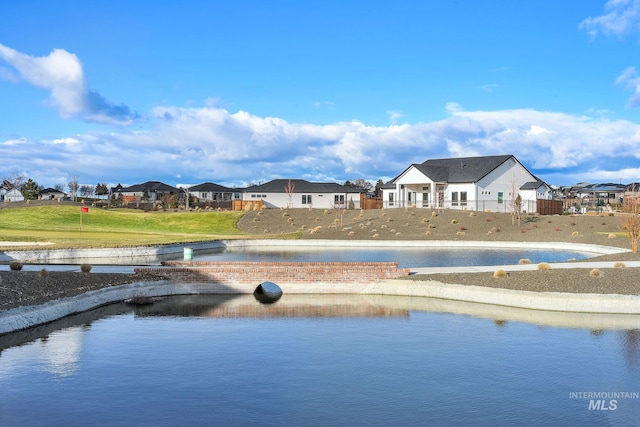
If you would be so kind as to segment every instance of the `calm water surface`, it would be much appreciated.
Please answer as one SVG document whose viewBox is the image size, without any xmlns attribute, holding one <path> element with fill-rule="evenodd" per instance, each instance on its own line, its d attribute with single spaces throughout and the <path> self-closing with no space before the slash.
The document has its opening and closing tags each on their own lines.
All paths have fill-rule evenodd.
<svg viewBox="0 0 640 427">
<path fill-rule="evenodd" d="M 640 333 L 637 317 L 549 313 L 407 297 L 285 296 L 275 304 L 261 305 L 250 296 L 234 297 L 209 296 L 171 297 L 152 305 L 135 308 L 115 305 L 17 335 L 0 338 L 0 426 L 132 426 L 206 425 L 239 426 L 540 425 L 638 425 L 640 418 L 640 398 L 617 399 L 615 410 L 589 410 L 590 399 L 571 398 L 570 392 L 640 392 Z"/>
<path fill-rule="evenodd" d="M 329 247 L 325 248 L 303 247 L 265 247 L 230 248 L 200 255 L 196 253 L 194 260 L 203 261 L 244 261 L 248 260 L 271 261 L 384 261 L 398 261 L 401 268 L 416 267 L 423 267 L 491 265 L 518 264 L 520 259 L 527 258 L 533 263 L 546 262 L 562 262 L 572 259 L 583 259 L 594 255 L 580 252 L 522 249 L 493 249 L 443 248 L 385 248 L 381 247 L 363 248 L 343 248 Z"/>
</svg>

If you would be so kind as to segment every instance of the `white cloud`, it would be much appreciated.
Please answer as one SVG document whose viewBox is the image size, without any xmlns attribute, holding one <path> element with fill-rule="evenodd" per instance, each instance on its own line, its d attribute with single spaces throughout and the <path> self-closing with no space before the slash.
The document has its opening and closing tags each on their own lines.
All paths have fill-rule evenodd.
<svg viewBox="0 0 640 427">
<path fill-rule="evenodd" d="M 312 103 L 312 107 L 320 109 L 324 108 L 328 109 L 332 109 L 335 107 L 335 103 L 331 101 L 316 101 Z"/>
<path fill-rule="evenodd" d="M 618 37 L 622 37 L 640 31 L 640 0 L 609 0 L 605 5 L 606 14 L 595 17 L 589 17 L 580 23 L 580 28 L 585 29 L 593 38 L 601 33 L 605 35 L 613 35 Z"/>
<path fill-rule="evenodd" d="M 50 104 L 57 109 L 62 118 L 80 118 L 87 121 L 115 124 L 130 124 L 139 119 L 139 115 L 123 104 L 117 105 L 110 102 L 95 91 L 88 89 L 81 63 L 77 56 L 62 49 L 54 49 L 48 56 L 36 57 L 22 53 L 0 44 L 0 59 L 16 69 L 18 76 L 6 71 L 1 73 L 5 80 L 16 81 L 18 77 L 30 84 L 50 91 Z"/>
<path fill-rule="evenodd" d="M 448 102 L 445 106 L 445 110 L 449 113 L 454 113 L 456 112 L 463 111 L 463 109 L 461 105 L 455 102 Z"/>
<path fill-rule="evenodd" d="M 37 141 L 16 138 L 3 142 L 4 146 L 12 144 L 11 149 L 0 149 L 0 155 L 9 167 L 20 169 L 43 186 L 54 186 L 63 176 L 77 175 L 82 182 L 100 182 L 133 184 L 149 180 L 160 180 L 169 184 L 212 181 L 225 185 L 242 185 L 279 178 L 294 177 L 317 181 L 342 181 L 361 177 L 372 181 L 391 179 L 411 164 L 433 158 L 480 155 L 513 154 L 537 175 L 553 184 L 569 184 L 568 179 L 598 181 L 600 177 L 616 177 L 630 181 L 640 181 L 640 125 L 622 120 L 608 120 L 601 117 L 529 110 L 477 111 L 454 111 L 444 120 L 422 123 L 385 126 L 371 126 L 356 121 L 319 125 L 288 122 L 280 118 L 256 116 L 244 111 L 232 112 L 219 108 L 181 108 L 168 106 L 155 108 L 147 130 L 108 133 L 90 133 Z"/>
<path fill-rule="evenodd" d="M 497 84 L 486 84 L 481 86 L 480 85 L 480 89 L 486 92 L 491 93 L 497 86 Z"/>
<path fill-rule="evenodd" d="M 392 125 L 396 125 L 401 118 L 405 116 L 404 115 L 401 111 L 387 110 L 386 112 L 389 116 L 389 120 Z"/>
</svg>

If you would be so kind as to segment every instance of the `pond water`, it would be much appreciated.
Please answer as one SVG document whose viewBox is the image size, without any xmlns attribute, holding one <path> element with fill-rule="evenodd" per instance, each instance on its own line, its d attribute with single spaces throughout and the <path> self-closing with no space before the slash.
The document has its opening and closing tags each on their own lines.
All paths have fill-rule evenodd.
<svg viewBox="0 0 640 427">
<path fill-rule="evenodd" d="M 195 255 L 193 259 L 197 261 L 351 261 L 369 262 L 374 261 L 398 261 L 401 268 L 418 267 L 463 266 L 518 264 L 519 260 L 524 258 L 529 259 L 532 263 L 547 262 L 562 262 L 572 259 L 583 259 L 594 255 L 583 252 L 541 249 L 438 248 L 428 247 L 394 248 L 374 247 L 370 248 L 354 247 L 324 247 L 318 248 L 314 247 L 260 246 L 250 247 L 230 248 Z"/>
<path fill-rule="evenodd" d="M 422 298 L 343 296 L 285 296 L 275 304 L 261 305 L 251 296 L 204 296 L 170 297 L 154 304 L 135 308 L 117 304 L 35 329 L 0 337 L 0 426 L 64 426 L 162 426 L 177 425 L 272 426 L 505 425 L 637 425 L 640 418 L 640 334 L 638 316 L 587 315 L 530 311 Z M 591 398 L 585 393 L 606 393 L 605 397 Z"/>
</svg>

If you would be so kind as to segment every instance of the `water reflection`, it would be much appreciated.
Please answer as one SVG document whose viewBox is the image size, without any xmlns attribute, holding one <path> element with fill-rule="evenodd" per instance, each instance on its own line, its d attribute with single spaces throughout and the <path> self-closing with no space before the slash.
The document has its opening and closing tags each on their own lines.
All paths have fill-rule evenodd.
<svg viewBox="0 0 640 427">
<path fill-rule="evenodd" d="M 333 425 L 517 425 L 618 425 L 640 417 L 640 399 L 620 400 L 617 412 L 589 412 L 589 400 L 568 398 L 571 392 L 636 391 L 640 380 L 640 316 L 590 315 L 545 312 L 416 297 L 345 295 L 286 295 L 270 306 L 261 304 L 251 295 L 206 295 L 167 297 L 150 304 L 138 306 L 116 304 L 28 331 L 0 337 L 0 400 L 7 409 L 0 412 L 0 425 L 33 425 L 38 420 L 57 425 L 117 425 L 125 421 L 133 425 Z"/>
<path fill-rule="evenodd" d="M 23 369 L 28 366 L 36 366 L 38 369 L 59 377 L 65 377 L 73 374 L 78 370 L 85 332 L 83 327 L 72 327 L 56 331 L 44 337 L 23 345 L 19 352 L 3 351 L 0 355 L 0 378 L 7 377 L 16 371 Z"/>
<path fill-rule="evenodd" d="M 640 329 L 635 329 L 631 330 L 621 331 L 619 335 L 619 339 L 621 342 L 622 349 L 622 353 L 626 360 L 628 365 L 636 367 L 640 366 Z"/>
</svg>

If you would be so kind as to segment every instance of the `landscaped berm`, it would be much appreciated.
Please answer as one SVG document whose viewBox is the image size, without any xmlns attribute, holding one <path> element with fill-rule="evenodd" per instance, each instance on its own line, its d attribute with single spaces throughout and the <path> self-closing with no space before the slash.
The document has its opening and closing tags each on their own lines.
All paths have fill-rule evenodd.
<svg viewBox="0 0 640 427">
<path fill-rule="evenodd" d="M 458 210 L 406 209 L 349 210 L 269 209 L 248 212 L 238 221 L 238 227 L 244 232 L 266 236 L 298 232 L 301 239 L 368 240 L 449 240 L 468 241 L 569 242 L 631 248 L 630 243 L 622 229 L 621 216 L 608 214 L 562 215 L 546 216 L 521 214 L 520 223 L 510 213 L 476 212 Z"/>
</svg>

